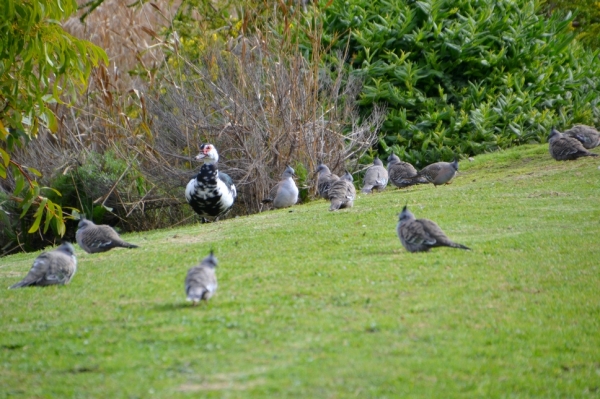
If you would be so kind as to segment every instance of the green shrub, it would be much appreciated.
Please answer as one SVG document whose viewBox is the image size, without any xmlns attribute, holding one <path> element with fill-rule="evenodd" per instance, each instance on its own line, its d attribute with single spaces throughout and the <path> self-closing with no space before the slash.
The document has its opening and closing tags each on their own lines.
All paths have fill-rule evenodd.
<svg viewBox="0 0 600 399">
<path fill-rule="evenodd" d="M 0 4 L 0 109 L 0 190 L 13 185 L 12 201 L 20 208 L 23 217 L 33 208 L 35 212 L 28 229 L 29 233 L 34 233 L 41 229 L 44 234 L 51 227 L 60 235 L 66 233 L 62 209 L 45 195 L 48 187 L 39 186 L 37 178 L 42 176 L 37 169 L 20 164 L 13 156 L 17 148 L 23 148 L 32 139 L 38 138 L 39 130 L 44 128 L 56 133 L 60 120 L 55 116 L 56 104 L 64 104 L 75 100 L 87 87 L 87 81 L 93 69 L 101 63 L 108 64 L 108 58 L 102 49 L 85 40 L 78 39 L 65 31 L 61 25 L 60 20 L 68 17 L 78 9 L 76 0 L 55 1 L 41 0 L 32 2 L 26 1 L 3 0 Z"/>
<path fill-rule="evenodd" d="M 76 215 L 80 213 L 98 223 L 107 223 L 113 225 L 127 212 L 122 203 L 131 191 L 141 196 L 139 190 L 145 190 L 144 181 L 140 182 L 139 173 L 132 168 L 111 149 L 102 154 L 91 152 L 81 156 L 79 160 L 68 168 L 68 172 L 58 171 L 43 178 L 43 184 L 51 189 L 43 191 L 47 194 L 48 199 L 62 208 L 66 214 L 75 216 L 65 218 L 66 232 L 64 239 L 74 242 L 77 225 Z M 19 250 L 36 250 L 55 243 L 63 236 L 57 229 L 56 225 L 51 223 L 47 231 L 40 231 L 35 234 L 26 233 L 35 218 L 34 210 L 30 210 L 20 217 L 21 213 L 18 202 L 8 194 L 0 190 L 0 251 L 0 256 Z"/>
<path fill-rule="evenodd" d="M 387 104 L 389 112 L 382 130 L 379 151 L 385 155 L 392 151 L 406 160 L 421 166 L 439 160 L 450 160 L 460 154 L 471 155 L 531 142 L 544 142 L 551 126 L 568 126 L 575 122 L 593 124 L 597 121 L 600 78 L 600 64 L 596 53 L 587 50 L 575 41 L 570 26 L 571 19 L 556 13 L 547 18 L 539 15 L 539 4 L 533 1 L 461 1 L 439 0 L 374 2 L 363 0 L 346 0 L 333 3 L 322 12 L 325 45 L 348 52 L 348 61 L 365 80 L 361 101 L 363 114 L 367 115 L 375 104 Z"/>
<path fill-rule="evenodd" d="M 572 23 L 572 27 L 577 36 L 577 39 L 589 46 L 596 49 L 600 47 L 600 3 L 594 0 L 552 0 L 546 2 L 545 7 L 548 13 L 559 12 L 574 12 L 574 19 Z"/>
</svg>

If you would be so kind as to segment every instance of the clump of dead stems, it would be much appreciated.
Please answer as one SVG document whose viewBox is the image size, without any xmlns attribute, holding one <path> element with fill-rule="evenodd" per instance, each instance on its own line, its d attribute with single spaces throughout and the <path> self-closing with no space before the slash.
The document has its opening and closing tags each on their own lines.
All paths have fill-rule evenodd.
<svg viewBox="0 0 600 399">
<path fill-rule="evenodd" d="M 144 79 L 125 77 L 117 66 L 101 67 L 94 73 L 88 92 L 69 107 L 61 105 L 55 108 L 61 122 L 59 131 L 55 135 L 44 131 L 23 150 L 14 153 L 16 159 L 43 172 L 42 183 L 63 191 L 62 204 L 68 214 L 71 207 L 128 231 L 166 227 L 196 220 L 195 215 L 183 198 L 185 186 L 201 166 L 192 159 L 201 144 L 209 142 L 216 146 L 220 155 L 219 168 L 231 175 L 238 189 L 238 200 L 231 215 L 249 214 L 261 211 L 261 202 L 288 164 L 296 169 L 304 200 L 314 194 L 314 171 L 319 162 L 326 163 L 333 172 L 357 171 L 359 158 L 377 142 L 377 134 L 385 116 L 385 109 L 375 108 L 368 118 L 358 116 L 357 100 L 362 86 L 361 79 L 344 69 L 343 54 L 336 54 L 328 64 L 310 62 L 297 51 L 282 51 L 279 40 L 259 32 L 247 38 L 241 36 L 228 44 L 210 40 L 198 57 L 192 59 L 181 49 L 177 40 L 161 40 L 151 26 L 145 26 L 137 32 L 145 32 L 157 41 L 145 47 L 130 47 L 139 69 L 147 72 Z M 4 246 L 2 252 L 8 253 L 26 240 L 16 214 L 10 225 L 0 229 L 0 238 L 17 244 Z M 39 235 L 37 247 L 58 238 Z M 67 225 L 67 239 L 74 237 L 76 223 Z M 14 183 L 10 179 L 3 181 L 4 191 L 9 193 Z"/>
</svg>

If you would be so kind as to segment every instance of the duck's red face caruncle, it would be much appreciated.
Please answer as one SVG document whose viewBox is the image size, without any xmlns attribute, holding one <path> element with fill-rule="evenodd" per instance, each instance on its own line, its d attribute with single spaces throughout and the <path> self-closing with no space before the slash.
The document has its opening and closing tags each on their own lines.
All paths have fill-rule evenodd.
<svg viewBox="0 0 600 399">
<path fill-rule="evenodd" d="M 205 159 L 215 162 L 218 160 L 218 155 L 216 150 L 214 146 L 210 144 L 202 144 L 200 148 L 200 152 L 195 158 L 196 160 L 200 160 Z"/>
</svg>

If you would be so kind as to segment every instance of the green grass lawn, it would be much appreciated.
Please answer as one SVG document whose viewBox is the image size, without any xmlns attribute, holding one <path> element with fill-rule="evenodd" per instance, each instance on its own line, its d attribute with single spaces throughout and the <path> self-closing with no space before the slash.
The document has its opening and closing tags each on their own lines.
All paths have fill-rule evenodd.
<svg viewBox="0 0 600 399">
<path fill-rule="evenodd" d="M 0 397 L 54 398 L 290 398 L 530 398 L 600 398 L 600 159 L 587 158 L 568 162 L 552 161 L 545 145 L 535 145 L 463 160 L 453 184 L 436 188 L 430 185 L 359 196 L 353 209 L 330 212 L 325 201 L 207 224 L 123 236 L 142 247 L 134 250 L 118 249 L 102 254 L 87 254 L 77 247 L 78 271 L 69 286 L 5 290 L 26 275 L 37 253 L 16 255 L 0 259 Z M 473 248 L 472 252 L 440 247 L 428 253 L 408 253 L 396 236 L 397 215 L 406 202 L 416 217 L 435 220 L 451 239 Z M 213 247 L 218 260 L 219 291 L 209 303 L 192 308 L 185 300 L 183 283 L 187 270 L 208 254 Z"/>
</svg>

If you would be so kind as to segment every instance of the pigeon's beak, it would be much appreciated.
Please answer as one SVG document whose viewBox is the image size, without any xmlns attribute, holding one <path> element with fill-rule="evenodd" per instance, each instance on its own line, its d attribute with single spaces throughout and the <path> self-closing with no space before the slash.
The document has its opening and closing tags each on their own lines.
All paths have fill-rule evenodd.
<svg viewBox="0 0 600 399">
<path fill-rule="evenodd" d="M 199 153 L 194 159 L 198 161 L 201 160 L 206 157 L 206 154 L 202 153 Z"/>
</svg>

